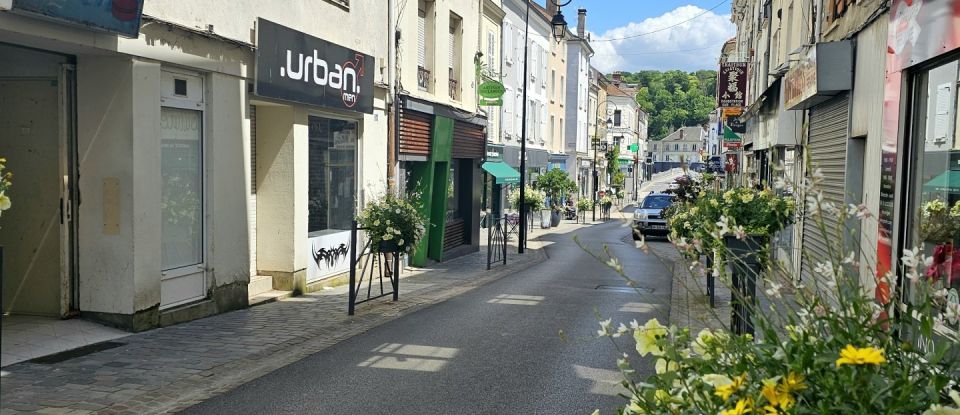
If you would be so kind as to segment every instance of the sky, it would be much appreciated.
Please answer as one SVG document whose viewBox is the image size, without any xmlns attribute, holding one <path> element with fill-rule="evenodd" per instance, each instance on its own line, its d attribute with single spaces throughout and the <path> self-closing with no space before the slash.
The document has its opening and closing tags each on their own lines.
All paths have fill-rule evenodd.
<svg viewBox="0 0 960 415">
<path fill-rule="evenodd" d="M 723 43 L 735 35 L 735 27 L 730 21 L 730 0 L 574 0 L 562 9 L 571 30 L 575 31 L 578 8 L 587 8 L 586 26 L 591 35 L 595 54 L 591 62 L 593 66 L 606 73 L 618 70 L 633 72 L 644 69 L 666 70 L 675 69 L 690 71 L 701 69 L 716 69 L 719 53 Z M 619 39 L 610 41 L 600 41 L 603 39 Z M 538 0 L 543 3 L 551 0 Z"/>
</svg>

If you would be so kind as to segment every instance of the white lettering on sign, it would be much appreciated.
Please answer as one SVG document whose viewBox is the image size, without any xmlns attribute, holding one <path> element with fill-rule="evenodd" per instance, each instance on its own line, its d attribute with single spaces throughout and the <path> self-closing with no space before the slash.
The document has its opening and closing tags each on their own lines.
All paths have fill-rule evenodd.
<svg viewBox="0 0 960 415">
<path fill-rule="evenodd" d="M 362 55 L 358 55 L 355 62 L 346 62 L 342 64 L 334 64 L 331 71 L 327 61 L 319 57 L 319 52 L 314 49 L 312 56 L 308 54 L 297 53 L 294 60 L 294 53 L 290 50 L 286 50 L 286 65 L 280 67 L 280 75 L 294 80 L 312 81 L 319 86 L 326 86 L 341 90 L 344 104 L 351 108 L 358 102 L 358 95 L 361 91 L 357 80 L 358 74 L 356 69 L 359 65 L 362 69 Z"/>
</svg>

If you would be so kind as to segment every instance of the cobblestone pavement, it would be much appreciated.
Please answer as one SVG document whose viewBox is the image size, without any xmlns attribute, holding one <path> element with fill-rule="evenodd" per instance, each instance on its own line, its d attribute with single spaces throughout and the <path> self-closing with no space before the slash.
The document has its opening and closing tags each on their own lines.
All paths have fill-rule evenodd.
<svg viewBox="0 0 960 415">
<path fill-rule="evenodd" d="M 715 303 L 713 308 L 710 307 L 707 291 L 707 279 L 703 276 L 695 276 L 689 269 L 689 262 L 680 256 L 676 248 L 669 241 L 648 241 L 647 244 L 650 248 L 650 255 L 655 255 L 661 259 L 669 269 L 672 269 L 674 277 L 671 300 L 670 323 L 679 327 L 688 327 L 694 334 L 705 328 L 716 329 L 729 328 L 731 307 L 730 305 L 731 293 L 727 284 L 722 283 L 718 278 L 715 283 Z"/>
<path fill-rule="evenodd" d="M 485 271 L 486 250 L 423 269 L 406 272 L 400 283 L 400 302 L 383 299 L 359 305 L 355 316 L 346 316 L 347 286 L 340 287 L 129 336 L 119 340 L 120 346 L 50 364 L 25 362 L 5 367 L 0 383 L 0 415 L 27 413 L 56 414 L 149 414 L 174 412 L 237 386 L 406 314 L 453 297 L 494 280 L 526 268 L 547 259 L 542 244 L 534 239 L 548 232 L 539 229 L 532 234 L 527 254 L 517 255 L 515 246 L 508 250 L 508 265 L 495 265 L 491 271 Z M 561 233 L 583 225 L 565 224 L 555 230 Z"/>
</svg>

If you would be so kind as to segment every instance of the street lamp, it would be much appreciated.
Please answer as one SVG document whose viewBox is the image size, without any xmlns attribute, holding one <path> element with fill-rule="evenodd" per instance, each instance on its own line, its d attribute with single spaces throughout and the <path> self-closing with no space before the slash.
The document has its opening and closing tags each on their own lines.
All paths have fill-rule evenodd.
<svg viewBox="0 0 960 415">
<path fill-rule="evenodd" d="M 557 13 L 553 17 L 551 21 L 552 28 L 554 37 L 559 44 L 565 37 L 567 30 L 567 23 L 564 18 L 561 11 L 558 9 Z"/>
<path fill-rule="evenodd" d="M 593 206 L 592 215 L 593 221 L 596 221 L 596 206 L 598 201 L 599 183 L 599 176 L 597 168 L 598 162 L 598 153 L 600 141 L 599 127 L 600 123 L 600 106 L 611 103 L 607 100 L 597 102 L 596 113 L 596 124 L 595 135 L 593 141 L 594 152 L 593 175 L 594 182 L 593 197 Z M 611 118 L 607 118 L 605 125 L 607 129 L 604 131 L 609 131 L 613 126 L 613 121 Z M 618 108 L 615 103 L 613 108 Z"/>
</svg>

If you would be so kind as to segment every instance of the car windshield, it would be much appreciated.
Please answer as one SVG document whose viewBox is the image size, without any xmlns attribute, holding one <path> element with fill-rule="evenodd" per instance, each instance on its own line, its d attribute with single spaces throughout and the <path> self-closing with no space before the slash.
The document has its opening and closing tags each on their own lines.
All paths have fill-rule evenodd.
<svg viewBox="0 0 960 415">
<path fill-rule="evenodd" d="M 669 206 L 672 202 L 672 198 L 668 196 L 657 196 L 653 197 L 648 197 L 644 198 L 642 206 L 643 209 L 663 209 Z"/>
</svg>

